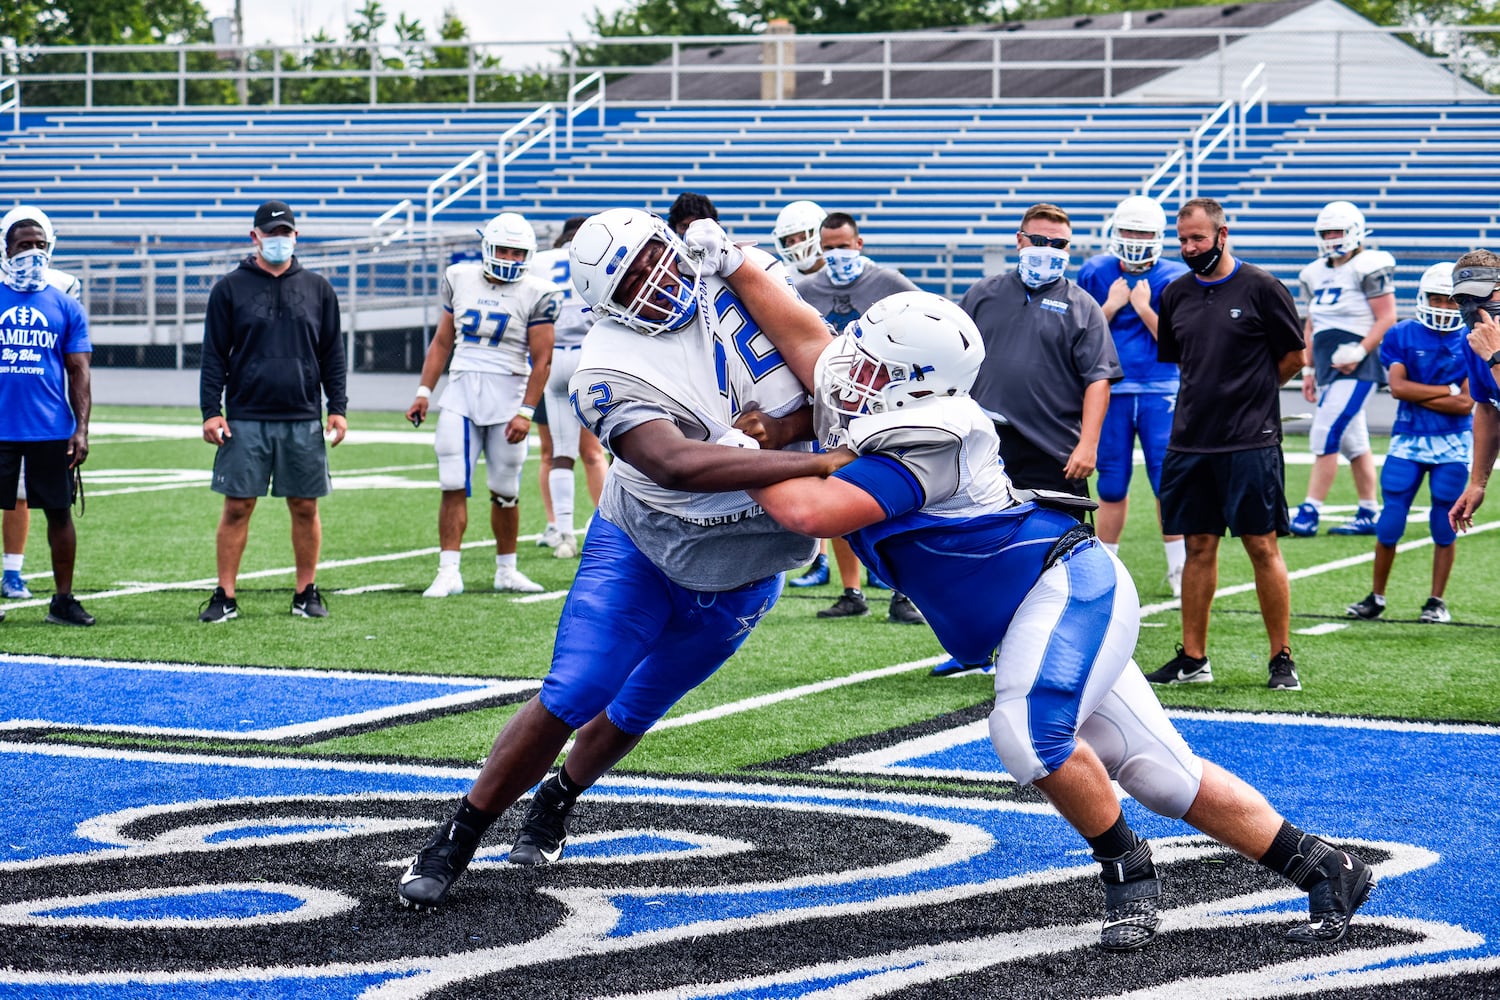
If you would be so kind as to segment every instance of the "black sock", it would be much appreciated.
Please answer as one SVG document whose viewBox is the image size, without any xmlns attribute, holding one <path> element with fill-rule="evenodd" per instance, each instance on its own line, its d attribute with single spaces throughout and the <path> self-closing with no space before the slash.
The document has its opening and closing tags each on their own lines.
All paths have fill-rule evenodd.
<svg viewBox="0 0 1500 1000">
<path fill-rule="evenodd" d="M 1108 883 L 1122 884 L 1156 876 L 1149 842 L 1139 839 L 1127 823 L 1122 813 L 1108 830 L 1096 837 L 1085 838 L 1093 850 L 1093 858 L 1101 864 L 1101 878 Z"/>
<path fill-rule="evenodd" d="M 1266 854 L 1259 860 L 1260 864 L 1288 879 L 1305 891 L 1309 890 L 1327 877 L 1320 867 L 1322 861 L 1332 853 L 1332 849 L 1322 840 L 1306 833 L 1284 820 Z"/>
<path fill-rule="evenodd" d="M 483 811 L 472 805 L 468 798 L 465 796 L 461 798 L 459 808 L 453 817 L 454 821 L 480 834 L 487 830 L 500 815 Z"/>
<path fill-rule="evenodd" d="M 1128 853 L 1135 847 L 1139 840 L 1127 823 L 1121 811 L 1114 824 L 1098 836 L 1085 838 L 1092 849 L 1095 860 L 1118 858 Z"/>
<path fill-rule="evenodd" d="M 565 765 L 548 783 L 553 784 L 561 793 L 566 802 L 570 805 L 589 787 L 578 783 L 567 773 Z"/>
</svg>

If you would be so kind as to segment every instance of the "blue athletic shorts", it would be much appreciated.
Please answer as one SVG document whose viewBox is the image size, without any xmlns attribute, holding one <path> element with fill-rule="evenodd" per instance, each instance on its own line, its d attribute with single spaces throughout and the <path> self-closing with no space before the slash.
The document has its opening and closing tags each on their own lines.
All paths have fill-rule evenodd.
<svg viewBox="0 0 1500 1000">
<path fill-rule="evenodd" d="M 1139 438 L 1153 492 L 1159 495 L 1162 463 L 1169 442 L 1176 393 L 1136 393 L 1111 396 L 1102 428 L 1098 447 L 1096 488 L 1100 499 L 1107 502 L 1118 502 L 1127 498 L 1132 474 L 1134 442 Z"/>
</svg>

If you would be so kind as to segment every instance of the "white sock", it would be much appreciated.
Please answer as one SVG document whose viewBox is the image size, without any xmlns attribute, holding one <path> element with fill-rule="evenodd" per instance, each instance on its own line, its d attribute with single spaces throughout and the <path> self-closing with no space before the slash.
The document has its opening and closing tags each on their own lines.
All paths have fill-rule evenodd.
<svg viewBox="0 0 1500 1000">
<path fill-rule="evenodd" d="M 461 550 L 440 550 L 440 569 L 452 568 L 456 570 L 460 568 L 461 556 Z"/>
<path fill-rule="evenodd" d="M 1378 501 L 1372 498 L 1360 498 L 1358 501 L 1358 507 L 1362 510 L 1366 510 L 1372 512 L 1378 512 L 1379 508 Z"/>
<path fill-rule="evenodd" d="M 1164 541 L 1164 549 L 1169 572 L 1180 572 L 1185 564 L 1185 539 L 1180 538 L 1173 541 Z"/>
<path fill-rule="evenodd" d="M 1307 497 L 1304 501 L 1304 504 L 1313 506 L 1316 510 L 1321 511 L 1322 506 L 1324 505 L 1324 501 L 1320 500 L 1316 500 L 1311 497 Z"/>
<path fill-rule="evenodd" d="M 1384 594 L 1373 594 L 1374 601 L 1377 605 L 1383 607 L 1386 605 L 1386 599 Z"/>
<path fill-rule="evenodd" d="M 555 519 L 560 531 L 570 534 L 574 531 L 573 513 L 575 492 L 575 478 L 573 470 L 553 468 L 549 473 L 549 487 L 553 502 Z"/>
<path fill-rule="evenodd" d="M 515 568 L 517 564 L 517 557 L 515 553 L 505 554 L 496 554 L 496 569 Z"/>
<path fill-rule="evenodd" d="M 1119 550 L 1119 543 L 1101 542 L 1101 544 L 1111 553 L 1117 555 Z"/>
<path fill-rule="evenodd" d="M 6 572 L 15 572 L 19 573 L 22 569 L 24 558 L 24 553 L 3 553 L 3 570 Z"/>
</svg>

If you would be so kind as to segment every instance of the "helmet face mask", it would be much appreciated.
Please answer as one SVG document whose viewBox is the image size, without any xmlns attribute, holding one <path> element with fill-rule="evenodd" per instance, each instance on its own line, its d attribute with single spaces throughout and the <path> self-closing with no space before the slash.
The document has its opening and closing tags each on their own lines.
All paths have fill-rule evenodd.
<svg viewBox="0 0 1500 1000">
<path fill-rule="evenodd" d="M 524 275 L 537 248 L 535 232 L 530 223 L 517 213 L 502 213 L 490 221 L 482 232 L 483 272 L 495 281 L 506 283 L 518 281 Z M 503 248 L 523 251 L 521 259 L 500 255 L 498 251 Z"/>
<path fill-rule="evenodd" d="M 1453 263 L 1441 262 L 1430 266 L 1423 274 L 1419 282 L 1415 314 L 1416 319 L 1428 328 L 1438 332 L 1454 332 L 1465 327 L 1461 311 L 1453 301 Z M 1432 304 L 1431 296 L 1442 296 L 1448 300 L 1449 305 L 1443 306 Z"/>
<path fill-rule="evenodd" d="M 1156 200 L 1143 196 L 1133 196 L 1120 201 L 1110 221 L 1107 251 L 1119 259 L 1125 270 L 1138 273 L 1147 270 L 1155 264 L 1161 256 L 1166 222 L 1164 210 Z"/>
<path fill-rule="evenodd" d="M 1353 203 L 1346 201 L 1334 201 L 1325 206 L 1318 215 L 1314 227 L 1321 257 L 1333 259 L 1351 254 L 1362 246 L 1369 233 L 1363 214 Z"/>
<path fill-rule="evenodd" d="M 659 218 L 635 209 L 612 209 L 589 218 L 577 231 L 569 248 L 573 280 L 580 295 L 596 314 L 607 317 L 649 337 L 681 328 L 695 315 L 700 281 L 685 245 Z"/>
<path fill-rule="evenodd" d="M 777 251 L 785 263 L 803 272 L 809 271 L 821 255 L 820 227 L 827 214 L 816 202 L 803 200 L 789 203 L 779 213 L 773 230 Z"/>
</svg>

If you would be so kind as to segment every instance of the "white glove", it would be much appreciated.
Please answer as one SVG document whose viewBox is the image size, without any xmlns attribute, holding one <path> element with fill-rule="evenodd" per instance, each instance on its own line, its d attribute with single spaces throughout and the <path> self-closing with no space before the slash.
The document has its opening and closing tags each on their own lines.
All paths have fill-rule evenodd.
<svg viewBox="0 0 1500 1000">
<path fill-rule="evenodd" d="M 1359 364 L 1367 357 L 1367 352 L 1359 342 L 1351 342 L 1339 346 L 1332 354 L 1331 362 L 1334 366 Z"/>
<path fill-rule="evenodd" d="M 745 255 L 716 221 L 709 219 L 699 219 L 690 224 L 683 238 L 701 276 L 705 277 L 716 274 L 725 277 L 733 274 L 744 262 Z"/>
<path fill-rule="evenodd" d="M 760 450 L 760 445 L 757 440 L 736 429 L 732 428 L 714 442 L 719 445 L 756 450 Z"/>
</svg>

